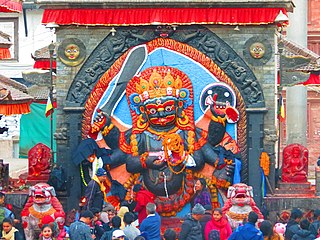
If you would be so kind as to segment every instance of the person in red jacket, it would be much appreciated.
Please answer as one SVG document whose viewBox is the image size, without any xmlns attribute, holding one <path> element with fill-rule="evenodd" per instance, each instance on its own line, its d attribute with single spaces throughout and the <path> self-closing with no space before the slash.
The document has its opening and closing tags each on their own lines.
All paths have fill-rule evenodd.
<svg viewBox="0 0 320 240">
<path fill-rule="evenodd" d="M 136 185 L 134 188 L 134 192 L 138 192 L 136 194 L 136 200 L 137 204 L 134 210 L 134 211 L 138 213 L 138 219 L 140 225 L 147 216 L 146 207 L 148 203 L 154 203 L 155 195 L 149 191 L 145 189 L 140 185 Z"/>
<path fill-rule="evenodd" d="M 223 240 L 227 240 L 232 233 L 232 230 L 230 225 L 227 219 L 223 216 L 222 211 L 220 208 L 215 208 L 212 215 L 212 220 L 210 221 L 206 224 L 204 234 L 205 232 L 205 239 L 208 240 L 209 233 L 213 230 L 216 230 L 220 232 L 220 239 Z"/>
</svg>

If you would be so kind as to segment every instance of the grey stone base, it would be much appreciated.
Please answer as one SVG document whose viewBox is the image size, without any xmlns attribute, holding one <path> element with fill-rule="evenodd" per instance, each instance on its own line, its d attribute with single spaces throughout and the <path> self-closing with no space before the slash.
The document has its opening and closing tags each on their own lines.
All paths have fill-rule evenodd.
<svg viewBox="0 0 320 240">
<path fill-rule="evenodd" d="M 298 195 L 299 198 L 299 195 L 311 195 L 312 198 L 315 194 L 315 191 L 312 187 L 311 189 L 311 184 L 310 182 L 298 183 L 294 183 L 280 182 L 279 184 L 279 188 L 277 189 L 275 189 L 275 195 L 278 196 L 278 195 L 282 196 L 287 197 L 286 195 Z"/>
<path fill-rule="evenodd" d="M 274 222 L 278 221 L 277 214 L 281 213 L 281 211 L 286 210 L 291 210 L 294 208 L 298 208 L 305 212 L 309 210 L 319 209 L 320 203 L 320 197 L 307 195 L 304 196 L 300 194 L 300 196 L 296 195 L 288 196 L 283 195 L 281 196 L 278 195 L 268 196 L 264 198 L 264 203 L 269 213 L 269 219 Z"/>
</svg>

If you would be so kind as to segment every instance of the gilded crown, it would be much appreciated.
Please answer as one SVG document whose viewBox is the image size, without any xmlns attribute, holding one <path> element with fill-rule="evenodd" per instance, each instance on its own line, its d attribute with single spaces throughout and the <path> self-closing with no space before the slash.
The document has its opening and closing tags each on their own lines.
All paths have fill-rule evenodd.
<svg viewBox="0 0 320 240">
<path fill-rule="evenodd" d="M 136 91 L 139 95 L 142 101 L 146 100 L 150 98 L 154 98 L 166 96 L 173 96 L 177 97 L 179 95 L 179 91 L 182 87 L 182 81 L 180 77 L 178 75 L 175 79 L 171 74 L 170 70 L 166 72 L 164 76 L 163 76 L 154 69 L 148 80 L 147 78 L 147 80 L 142 77 L 139 78 L 140 82 L 136 84 Z"/>
</svg>

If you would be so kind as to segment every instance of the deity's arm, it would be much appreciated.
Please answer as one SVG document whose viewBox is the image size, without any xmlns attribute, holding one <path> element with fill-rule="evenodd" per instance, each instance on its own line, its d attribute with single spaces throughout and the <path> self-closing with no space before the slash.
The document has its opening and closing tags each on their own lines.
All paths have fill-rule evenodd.
<svg viewBox="0 0 320 240">
<path fill-rule="evenodd" d="M 160 149 L 155 150 L 155 149 L 151 150 L 153 146 L 148 146 L 145 134 L 132 134 L 130 129 L 126 134 L 126 139 L 130 139 L 131 142 L 127 141 L 126 144 L 131 147 L 131 152 L 128 158 L 126 167 L 128 172 L 135 173 L 141 172 L 142 170 L 149 169 L 160 169 L 166 166 L 166 162 L 161 159 Z"/>
<path fill-rule="evenodd" d="M 209 164 L 210 165 L 214 166 L 214 165 L 218 164 L 218 156 L 216 152 L 212 146 L 208 143 L 206 143 L 201 149 L 205 162 Z"/>
<path fill-rule="evenodd" d="M 219 187 L 227 187 L 232 184 L 233 176 L 235 167 L 234 158 L 238 156 L 239 155 L 234 154 L 220 146 L 216 147 L 212 147 L 211 145 L 207 143 L 201 149 L 204 155 L 205 161 L 209 164 L 215 167 L 215 169 L 213 173 L 213 179 L 216 179 L 216 186 Z"/>
<path fill-rule="evenodd" d="M 92 124 L 91 123 L 91 128 L 88 134 L 90 137 L 96 140 L 100 131 L 106 143 L 111 149 L 115 149 L 119 148 L 119 145 L 120 131 L 117 126 L 113 123 L 111 118 L 108 114 L 101 111 L 100 110 L 98 114 L 95 118 Z"/>
<path fill-rule="evenodd" d="M 166 162 L 162 161 L 155 157 L 151 156 L 149 156 L 147 152 L 146 153 L 136 156 L 129 156 L 128 159 L 126 167 L 127 171 L 131 173 L 138 173 L 146 169 L 160 169 L 166 166 Z"/>
<path fill-rule="evenodd" d="M 113 150 L 111 155 L 110 156 L 110 163 L 108 165 L 111 169 L 119 166 L 126 163 L 127 159 L 131 160 L 130 159 L 130 157 L 120 149 L 118 148 Z"/>
<path fill-rule="evenodd" d="M 114 125 L 111 123 L 107 124 L 101 129 L 101 131 L 102 135 L 106 143 L 111 149 L 115 149 L 119 148 L 119 144 L 120 132 L 118 128 Z"/>
</svg>

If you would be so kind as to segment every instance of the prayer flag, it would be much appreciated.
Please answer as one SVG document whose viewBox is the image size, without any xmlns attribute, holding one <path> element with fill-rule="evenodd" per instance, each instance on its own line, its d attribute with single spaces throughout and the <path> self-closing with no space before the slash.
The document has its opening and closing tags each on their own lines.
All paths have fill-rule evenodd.
<svg viewBox="0 0 320 240">
<path fill-rule="evenodd" d="M 49 94 L 46 106 L 45 115 L 47 117 L 51 115 L 52 113 L 53 115 L 54 109 L 55 107 L 56 109 L 55 103 L 52 103 L 50 95 Z"/>
<path fill-rule="evenodd" d="M 282 95 L 280 95 L 279 102 L 279 104 L 278 117 L 281 122 L 285 121 L 285 112 L 284 103 Z"/>
</svg>

